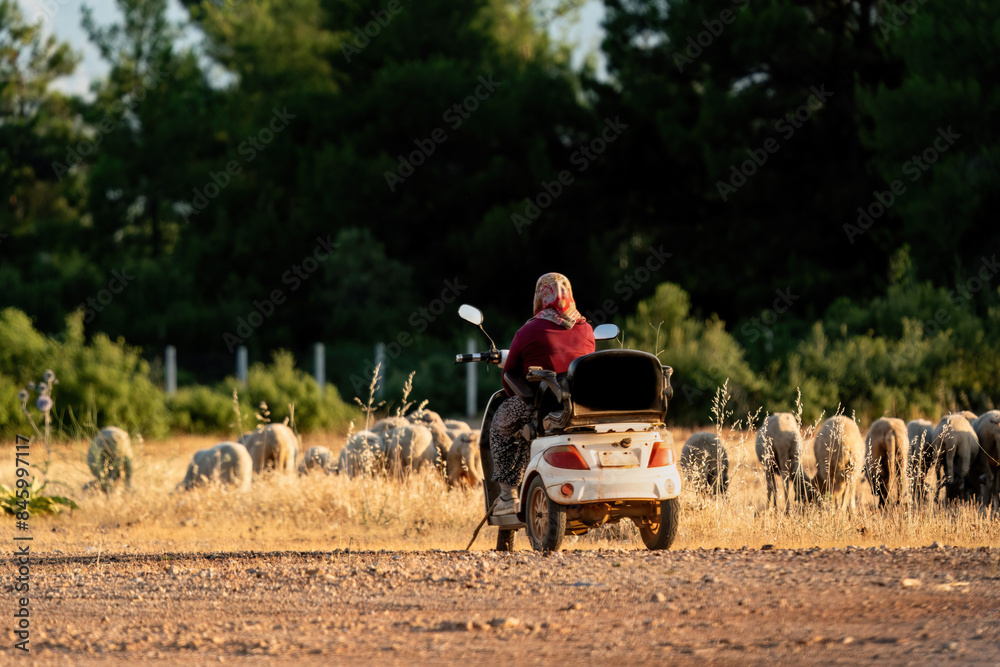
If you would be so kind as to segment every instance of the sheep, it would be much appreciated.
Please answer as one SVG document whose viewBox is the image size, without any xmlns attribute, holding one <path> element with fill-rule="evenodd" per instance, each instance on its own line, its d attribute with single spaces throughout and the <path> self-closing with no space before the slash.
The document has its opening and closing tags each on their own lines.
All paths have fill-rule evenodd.
<svg viewBox="0 0 1000 667">
<path fill-rule="evenodd" d="M 252 432 L 245 434 L 239 438 L 238 442 L 246 447 L 253 460 L 253 472 L 260 474 L 269 468 L 280 474 L 294 474 L 299 448 L 299 440 L 295 433 L 287 426 L 283 424 L 269 424 Z"/>
<path fill-rule="evenodd" d="M 388 438 L 389 434 L 394 430 L 402 426 L 407 426 L 411 423 L 406 418 L 397 416 L 395 417 L 386 417 L 377 421 L 371 428 L 370 431 L 379 435 L 384 439 Z"/>
<path fill-rule="evenodd" d="M 883 507 L 887 501 L 898 503 L 904 502 L 908 496 L 907 489 L 907 462 L 909 447 L 909 441 L 905 423 L 899 418 L 880 418 L 871 425 L 866 440 L 866 475 L 878 502 L 879 507 Z"/>
<path fill-rule="evenodd" d="M 188 490 L 213 481 L 234 485 L 241 491 L 247 491 L 250 487 L 253 469 L 253 461 L 248 451 L 242 444 L 231 442 L 222 442 L 208 449 L 200 450 L 194 454 L 184 479 L 178 486 Z"/>
<path fill-rule="evenodd" d="M 423 408 L 416 410 L 408 415 L 407 418 L 412 424 L 420 424 L 426 426 L 433 424 L 438 424 L 443 427 L 445 426 L 444 421 L 437 412 Z"/>
<path fill-rule="evenodd" d="M 432 423 L 427 426 L 431 433 L 433 447 L 429 448 L 425 453 L 424 460 L 443 471 L 445 470 L 447 457 L 454 440 L 443 424 Z"/>
<path fill-rule="evenodd" d="M 700 491 L 725 495 L 729 481 L 728 470 L 729 466 L 727 452 L 721 440 L 714 432 L 698 432 L 689 437 L 683 446 L 679 463 L 687 479 Z"/>
<path fill-rule="evenodd" d="M 933 463 L 934 457 L 933 445 L 934 439 L 934 424 L 927 420 L 920 419 L 907 422 L 907 432 L 909 444 L 909 475 L 912 486 L 913 497 L 915 501 L 921 502 L 927 498 L 926 476 Z"/>
<path fill-rule="evenodd" d="M 400 477 L 404 472 L 419 468 L 424 462 L 432 462 L 436 459 L 437 451 L 433 443 L 433 436 L 430 429 L 425 426 L 417 424 L 413 424 L 396 428 L 384 442 L 383 451 L 387 470 Z M 428 449 L 433 450 L 428 454 Z"/>
<path fill-rule="evenodd" d="M 978 415 L 971 411 L 967 410 L 956 413 L 959 414 L 966 418 L 969 422 L 971 424 L 978 419 Z"/>
<path fill-rule="evenodd" d="M 447 476 L 449 488 L 464 484 L 470 488 L 474 487 L 484 479 L 479 442 L 479 432 L 469 430 L 462 433 L 454 441 L 447 455 L 446 463 L 447 467 Z"/>
<path fill-rule="evenodd" d="M 123 480 L 126 487 L 130 488 L 133 469 L 133 456 L 130 437 L 125 431 L 120 428 L 112 426 L 101 430 L 92 441 L 88 449 L 87 458 L 87 465 L 91 472 L 95 476 L 97 485 L 107 494 L 116 481 Z"/>
<path fill-rule="evenodd" d="M 444 426 L 452 440 L 453 441 L 463 433 L 469 432 L 473 429 L 466 422 L 452 419 L 444 420 Z"/>
<path fill-rule="evenodd" d="M 361 475 L 372 474 L 381 468 L 384 462 L 384 442 L 382 436 L 372 431 L 362 430 L 351 435 L 346 444 L 340 453 L 337 466 L 338 472 L 346 474 L 352 478 Z"/>
<path fill-rule="evenodd" d="M 334 464 L 332 452 L 326 447 L 320 446 L 314 446 L 308 450 L 299 465 L 298 471 L 300 476 L 311 472 L 315 470 L 321 470 L 329 474 L 336 471 L 336 467 Z"/>
<path fill-rule="evenodd" d="M 814 441 L 814 451 L 818 469 L 813 481 L 820 495 L 830 495 L 836 507 L 843 509 L 855 509 L 856 487 L 864 469 L 865 444 L 855 420 L 839 414 L 826 420 L 821 426 Z"/>
<path fill-rule="evenodd" d="M 1000 410 L 992 410 L 983 414 L 971 424 L 978 438 L 980 447 L 977 459 L 977 467 L 984 477 L 985 487 L 983 502 L 985 507 L 992 507 L 994 503 L 1000 506 Z"/>
<path fill-rule="evenodd" d="M 944 416 L 936 427 L 934 435 L 934 450 L 943 465 L 944 475 L 939 475 L 938 488 L 945 486 L 947 500 L 968 500 L 972 493 L 979 494 L 978 480 L 971 478 L 972 464 L 979 451 L 979 443 L 974 430 L 967 418 L 959 413 Z"/>
<path fill-rule="evenodd" d="M 813 499 L 812 491 L 813 487 L 801 467 L 801 456 L 803 444 L 798 422 L 795 415 L 786 412 L 771 414 L 763 423 L 756 436 L 756 454 L 764 469 L 767 485 L 767 498 L 768 506 L 773 502 L 776 509 L 778 504 L 776 477 L 782 480 L 785 499 L 786 513 L 790 509 L 789 482 L 794 490 L 796 501 L 809 501 Z"/>
</svg>

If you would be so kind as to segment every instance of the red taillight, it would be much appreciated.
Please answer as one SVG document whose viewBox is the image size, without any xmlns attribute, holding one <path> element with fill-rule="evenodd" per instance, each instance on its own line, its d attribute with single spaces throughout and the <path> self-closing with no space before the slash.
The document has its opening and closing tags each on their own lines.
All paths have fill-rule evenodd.
<svg viewBox="0 0 1000 667">
<path fill-rule="evenodd" d="M 561 445 L 549 449 L 544 453 L 543 458 L 546 462 L 556 468 L 580 470 L 588 470 L 589 467 L 578 450 L 573 445 Z"/>
<path fill-rule="evenodd" d="M 654 441 L 647 468 L 668 466 L 674 464 L 674 454 L 671 448 L 667 446 L 662 442 Z"/>
</svg>

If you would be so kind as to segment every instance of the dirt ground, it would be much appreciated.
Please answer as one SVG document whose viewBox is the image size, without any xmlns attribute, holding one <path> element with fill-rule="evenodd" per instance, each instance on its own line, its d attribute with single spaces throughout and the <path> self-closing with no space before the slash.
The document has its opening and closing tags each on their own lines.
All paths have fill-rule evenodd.
<svg viewBox="0 0 1000 667">
<path fill-rule="evenodd" d="M 31 564 L 31 657 L 34 664 L 99 664 L 157 660 L 172 663 L 260 662 L 445 663 L 480 658 L 494 664 L 506 656 L 517 662 L 548 663 L 554 660 L 704 663 L 853 663 L 864 662 L 1000 665 L 1000 548 L 966 549 L 936 546 L 905 549 L 730 549 L 653 552 L 638 550 L 570 550 L 558 553 L 465 551 L 296 552 L 74 556 L 40 555 Z M 1 663 L 18 654 L 8 620 Z M 12 582 L 13 560 L 5 560 L 3 582 Z M 5 583 L 7 600 L 16 599 L 11 584 Z M 495 537 L 490 529 L 479 540 Z"/>
</svg>

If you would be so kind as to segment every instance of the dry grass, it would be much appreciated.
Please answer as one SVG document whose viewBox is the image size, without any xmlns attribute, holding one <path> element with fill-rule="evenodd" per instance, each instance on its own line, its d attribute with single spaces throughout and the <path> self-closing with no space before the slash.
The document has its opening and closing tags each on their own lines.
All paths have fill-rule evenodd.
<svg viewBox="0 0 1000 667">
<path fill-rule="evenodd" d="M 433 470 L 420 471 L 401 482 L 383 478 L 351 479 L 342 476 L 268 477 L 256 480 L 247 494 L 219 487 L 186 492 L 174 491 L 194 451 L 213 445 L 218 438 L 187 436 L 138 445 L 132 491 L 107 495 L 81 491 L 90 476 L 85 464 L 86 442 L 55 445 L 49 479 L 65 484 L 52 490 L 73 498 L 81 509 L 56 517 L 31 517 L 35 551 L 73 553 L 263 550 L 364 549 L 463 549 L 484 512 L 481 491 L 448 491 L 444 479 Z M 884 512 L 874 509 L 868 485 L 862 484 L 858 511 L 852 515 L 815 505 L 788 513 L 765 510 L 766 486 L 754 452 L 753 431 L 723 428 L 722 435 L 729 452 L 731 482 L 727 497 L 699 496 L 685 489 L 677 548 L 758 546 L 771 543 L 780 548 L 821 546 L 919 546 L 936 542 L 964 546 L 980 546 L 1000 543 L 1000 522 L 975 508 L 935 506 L 898 508 Z M 567 541 L 567 548 L 643 548 L 636 530 L 628 521 Z M 335 453 L 343 446 L 344 434 L 306 436 L 304 446 L 326 445 Z M 14 466 L 13 446 L 4 446 L 0 482 L 12 485 Z M 473 548 L 492 549 L 497 531 L 486 528 Z M 671 428 L 677 454 L 692 430 Z M 810 475 L 816 471 L 808 440 L 803 463 Z M 14 531 L 12 519 L 0 526 L 0 539 L 9 539 Z M 39 460 L 45 450 L 39 445 L 32 445 L 32 459 Z M 529 548 L 521 532 L 516 548 Z"/>
</svg>

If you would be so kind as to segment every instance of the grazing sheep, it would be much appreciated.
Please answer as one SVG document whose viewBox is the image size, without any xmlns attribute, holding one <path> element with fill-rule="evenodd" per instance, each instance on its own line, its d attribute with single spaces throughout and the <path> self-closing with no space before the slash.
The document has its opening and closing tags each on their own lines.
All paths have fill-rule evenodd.
<svg viewBox="0 0 1000 667">
<path fill-rule="evenodd" d="M 251 483 L 253 464 L 250 454 L 242 444 L 231 442 L 222 442 L 208 449 L 200 450 L 194 454 L 184 479 L 179 486 L 187 490 L 212 482 L 219 482 L 236 486 L 241 491 L 248 490 Z"/>
<path fill-rule="evenodd" d="M 133 470 L 133 456 L 130 437 L 125 431 L 120 428 L 112 426 L 101 430 L 92 441 L 88 449 L 87 458 L 87 465 L 102 490 L 107 493 L 116 481 L 123 480 L 127 488 L 131 486 L 131 478 Z"/>
<path fill-rule="evenodd" d="M 968 410 L 964 410 L 966 411 L 961 411 L 956 414 L 959 414 L 966 418 L 969 422 L 971 424 L 978 419 L 978 415 Z"/>
<path fill-rule="evenodd" d="M 839 415 L 826 420 L 821 426 L 814 441 L 814 452 L 818 468 L 814 483 L 820 495 L 830 495 L 836 507 L 842 509 L 855 508 L 856 488 L 864 469 L 865 444 L 858 427 L 854 420 L 845 416 Z"/>
<path fill-rule="evenodd" d="M 1000 505 L 1000 410 L 991 410 L 980 416 L 972 425 L 979 441 L 980 448 L 977 460 L 977 467 L 985 477 L 984 482 L 985 489 L 983 501 L 985 507 L 991 507 L 995 504 Z"/>
<path fill-rule="evenodd" d="M 728 456 L 722 441 L 714 432 L 699 432 L 690 436 L 683 446 L 679 463 L 687 479 L 700 491 L 725 495 L 729 484 L 728 467 Z"/>
<path fill-rule="evenodd" d="M 767 485 L 768 506 L 773 502 L 776 509 L 778 504 L 776 477 L 782 479 L 786 513 L 790 507 L 789 483 L 791 481 L 796 501 L 809 501 L 813 499 L 813 487 L 801 467 L 801 455 L 803 444 L 797 419 L 793 414 L 785 412 L 769 415 L 756 434 L 756 454 L 764 469 Z"/>
<path fill-rule="evenodd" d="M 433 447 L 428 449 L 424 456 L 427 462 L 443 471 L 445 470 L 448 453 L 453 443 L 453 439 L 446 428 L 442 424 L 432 423 L 427 426 L 431 433 Z"/>
<path fill-rule="evenodd" d="M 437 412 L 426 409 L 419 409 L 407 415 L 407 419 L 413 424 L 420 424 L 426 426 L 433 424 L 438 424 L 443 427 L 445 426 L 444 421 Z"/>
<path fill-rule="evenodd" d="M 316 470 L 320 470 L 329 474 L 337 471 L 334 464 L 332 452 L 326 447 L 320 446 L 314 446 L 308 450 L 299 465 L 298 471 L 300 476 Z"/>
<path fill-rule="evenodd" d="M 934 455 L 933 446 L 935 425 L 927 420 L 911 420 L 907 425 L 907 433 L 909 444 L 909 476 L 911 481 L 914 500 L 922 503 L 927 498 L 927 487 L 925 481 L 927 474 L 934 462 Z"/>
<path fill-rule="evenodd" d="M 484 476 L 479 445 L 479 432 L 469 430 L 462 433 L 454 441 L 447 455 L 447 475 L 449 488 L 462 484 L 471 488 L 476 486 L 483 480 Z"/>
<path fill-rule="evenodd" d="M 450 431 L 454 430 L 461 431 L 470 431 L 472 430 L 469 424 L 464 421 L 452 419 L 444 420 L 444 427 Z"/>
<path fill-rule="evenodd" d="M 967 418 L 958 413 L 944 416 L 935 430 L 934 449 L 943 465 L 943 475 L 939 474 L 938 489 L 944 484 L 946 491 L 947 500 L 968 500 L 971 494 L 979 495 L 979 483 L 972 471 L 972 463 L 978 454 L 979 444 L 976 434 Z"/>
<path fill-rule="evenodd" d="M 387 439 L 390 433 L 401 426 L 407 426 L 411 423 L 404 417 L 387 417 L 377 421 L 371 428 L 370 431 L 379 435 L 384 439 Z"/>
<path fill-rule="evenodd" d="M 353 478 L 360 475 L 369 475 L 381 469 L 384 462 L 383 456 L 384 442 L 382 436 L 372 431 L 363 430 L 355 433 L 350 437 L 340 453 L 337 466 L 338 472 L 346 474 Z"/>
<path fill-rule="evenodd" d="M 422 463 L 434 461 L 437 455 L 437 451 L 433 443 L 433 436 L 430 429 L 420 424 L 413 424 L 395 429 L 385 441 L 383 448 L 387 470 L 399 477 L 408 471 L 421 467 Z M 428 453 L 428 448 L 433 451 Z"/>
<path fill-rule="evenodd" d="M 866 475 L 881 508 L 888 501 L 899 504 L 908 498 L 907 488 L 907 461 L 909 442 L 905 423 L 899 418 L 880 418 L 871 425 L 866 440 Z"/>
<path fill-rule="evenodd" d="M 290 428 L 283 424 L 268 424 L 264 427 L 240 437 L 239 442 L 247 448 L 253 460 L 253 472 L 259 474 L 270 468 L 280 474 L 294 474 L 299 448 L 299 439 Z"/>
</svg>

